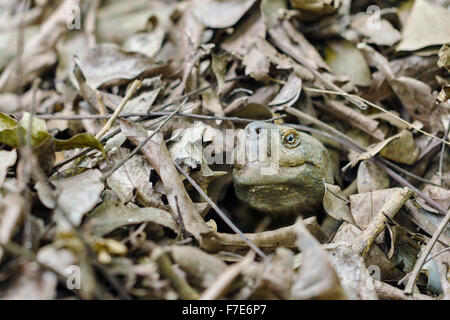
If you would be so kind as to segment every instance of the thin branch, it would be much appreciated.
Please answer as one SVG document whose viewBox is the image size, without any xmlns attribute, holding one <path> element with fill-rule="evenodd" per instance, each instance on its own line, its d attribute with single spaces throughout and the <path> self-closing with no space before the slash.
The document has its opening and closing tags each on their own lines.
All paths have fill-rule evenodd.
<svg viewBox="0 0 450 320">
<path fill-rule="evenodd" d="M 138 90 L 142 83 L 140 80 L 135 80 L 132 84 L 130 88 L 121 102 L 107 122 L 103 128 L 99 131 L 95 137 L 99 139 L 111 128 L 114 122 L 115 121 L 126 104 L 131 98 L 137 90 Z"/>
<path fill-rule="evenodd" d="M 447 247 L 439 251 L 430 257 L 425 261 L 425 265 L 427 263 L 436 257 L 443 253 L 447 251 L 450 251 L 450 247 Z"/>
<path fill-rule="evenodd" d="M 443 186 L 443 166 L 445 151 L 445 145 L 443 142 L 442 144 L 440 157 L 439 164 L 439 169 L 438 174 L 440 181 L 440 186 Z M 447 140 L 450 132 L 450 123 L 448 123 L 448 124 L 445 135 L 444 134 L 444 139 Z"/>
<path fill-rule="evenodd" d="M 446 226 L 450 219 L 450 210 L 449 210 L 434 233 L 431 239 L 428 243 L 426 247 L 424 252 L 417 261 L 405 287 L 405 293 L 411 295 L 409 294 L 413 294 L 413 291 L 416 280 L 422 268 L 425 263 L 427 258 L 442 232 Z"/>
<path fill-rule="evenodd" d="M 178 113 L 173 116 L 176 117 L 185 117 L 204 120 L 222 120 L 241 123 L 247 123 L 255 121 L 255 119 L 251 119 L 235 117 L 225 117 L 213 115 L 194 114 L 186 113 Z M 105 115 L 37 115 L 37 117 L 46 120 L 88 120 L 107 119 L 112 117 L 112 115 L 109 114 Z M 172 112 L 164 111 L 158 111 L 160 112 L 137 113 L 125 113 L 120 115 L 121 118 L 138 117 L 163 116 L 170 115 Z M 264 121 L 273 121 L 285 117 L 285 115 L 278 116 Z"/>
</svg>

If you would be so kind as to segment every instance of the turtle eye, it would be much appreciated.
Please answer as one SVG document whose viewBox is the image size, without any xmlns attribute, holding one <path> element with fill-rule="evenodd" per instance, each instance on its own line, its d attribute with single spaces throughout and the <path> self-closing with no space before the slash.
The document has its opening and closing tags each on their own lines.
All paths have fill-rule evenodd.
<svg viewBox="0 0 450 320">
<path fill-rule="evenodd" d="M 287 147 L 289 148 L 293 148 L 297 146 L 300 142 L 300 138 L 298 133 L 296 130 L 292 129 L 289 129 L 282 133 L 282 144 Z"/>
</svg>

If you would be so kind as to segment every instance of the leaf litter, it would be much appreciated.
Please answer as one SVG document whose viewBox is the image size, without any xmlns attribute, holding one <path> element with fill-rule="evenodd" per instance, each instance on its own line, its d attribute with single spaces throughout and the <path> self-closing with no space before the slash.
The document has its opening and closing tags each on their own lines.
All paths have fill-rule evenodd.
<svg viewBox="0 0 450 320">
<path fill-rule="evenodd" d="M 0 24 L 0 299 L 327 299 L 449 299 L 450 291 L 448 263 L 450 259 L 449 193 L 450 63 L 448 2 L 435 0 L 393 1 L 280 0 L 112 1 L 63 0 L 57 5 L 41 0 L 24 7 L 21 1 L 5 0 L 1 5 L 2 17 L 11 23 Z M 223 163 L 235 146 L 223 140 L 226 130 L 243 128 L 254 119 L 292 126 L 319 139 L 327 147 L 333 161 L 335 184 L 324 183 L 323 205 L 311 216 L 299 216 L 288 223 L 252 210 L 236 199 L 231 182 L 231 166 Z M 81 290 L 63 286 L 74 271 L 81 274 Z M 73 7 L 81 9 L 73 16 L 67 17 Z M 203 150 L 217 161 L 211 165 Z"/>
</svg>

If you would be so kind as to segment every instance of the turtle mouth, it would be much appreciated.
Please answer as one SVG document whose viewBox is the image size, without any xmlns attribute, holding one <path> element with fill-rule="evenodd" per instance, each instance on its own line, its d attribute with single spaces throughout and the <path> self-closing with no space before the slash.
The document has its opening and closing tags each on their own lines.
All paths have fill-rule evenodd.
<svg viewBox="0 0 450 320">
<path fill-rule="evenodd" d="M 253 168 L 260 167 L 260 168 L 267 167 L 291 168 L 295 168 L 304 166 L 308 166 L 316 168 L 320 168 L 317 164 L 312 161 L 308 160 L 302 161 L 304 162 L 290 163 L 280 163 L 280 161 L 279 160 L 277 164 L 272 161 L 261 161 L 257 160 L 255 161 L 247 161 L 244 163 L 234 163 L 233 168 L 237 170 L 242 170 L 248 167 L 252 166 Z"/>
<path fill-rule="evenodd" d="M 263 187 L 261 186 L 270 187 L 284 185 L 297 185 L 298 181 L 294 177 L 298 174 L 299 170 L 304 171 L 302 170 L 309 171 L 313 168 L 317 168 L 317 165 L 311 161 L 305 161 L 299 164 L 288 166 L 276 166 L 271 163 L 254 161 L 256 162 L 251 162 L 238 166 L 234 165 L 233 176 L 233 180 L 238 183 L 250 187 Z"/>
</svg>

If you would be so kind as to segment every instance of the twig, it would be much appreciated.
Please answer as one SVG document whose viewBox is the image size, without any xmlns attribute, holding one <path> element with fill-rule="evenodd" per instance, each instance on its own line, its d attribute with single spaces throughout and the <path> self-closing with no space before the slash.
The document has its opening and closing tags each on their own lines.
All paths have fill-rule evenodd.
<svg viewBox="0 0 450 320">
<path fill-rule="evenodd" d="M 427 184 L 435 186 L 441 186 L 429 180 L 416 175 L 408 171 L 397 165 L 392 162 L 380 157 L 381 158 L 377 157 L 378 160 L 391 167 L 398 171 L 399 171 L 403 174 L 408 176 L 414 179 Z"/>
<path fill-rule="evenodd" d="M 439 164 L 439 169 L 438 174 L 440 181 L 440 186 L 443 186 L 443 166 L 445 151 L 445 145 L 443 142 L 442 144 L 440 157 Z M 443 137 L 446 141 L 448 138 L 448 136 L 450 132 L 450 123 L 449 121 L 444 137 Z"/>
<path fill-rule="evenodd" d="M 445 209 L 438 203 L 434 200 L 429 197 L 410 183 L 405 179 L 401 176 L 385 165 L 377 158 L 372 158 L 369 160 L 375 163 L 380 167 L 394 179 L 404 186 L 408 187 L 416 193 L 416 195 L 423 199 L 431 206 L 437 210 L 443 215 L 447 214 L 446 213 Z"/>
<path fill-rule="evenodd" d="M 245 233 L 245 236 L 258 247 L 270 250 L 274 250 L 279 247 L 289 248 L 293 249 L 297 248 L 296 240 L 297 238 L 295 229 L 297 224 L 294 224 L 289 226 L 283 227 L 273 230 L 251 233 Z M 210 247 L 206 248 L 206 251 L 216 252 L 219 251 L 233 251 L 247 248 L 248 246 L 238 234 L 216 232 L 214 236 L 217 242 Z M 301 221 L 308 230 L 319 242 L 323 243 L 327 242 L 328 237 L 317 223 L 317 218 L 314 216 Z"/>
<path fill-rule="evenodd" d="M 35 113 L 36 105 L 36 93 L 39 86 L 41 80 L 38 78 L 33 81 L 32 88 L 32 101 L 29 110 L 30 116 L 28 124 L 26 140 L 25 145 L 21 150 L 21 155 L 23 159 L 23 176 L 23 180 L 21 184 L 22 189 L 21 192 L 23 196 L 27 201 L 24 205 L 23 216 L 24 214 L 24 231 L 23 236 L 24 242 L 26 247 L 32 247 L 31 223 L 30 219 L 31 211 L 31 204 L 30 191 L 28 187 L 30 180 L 33 168 L 33 162 L 36 162 L 34 153 L 33 155 L 32 141 L 33 117 Z M 20 133 L 20 139 L 22 139 L 22 135 Z"/>
<path fill-rule="evenodd" d="M 439 251 L 430 257 L 425 261 L 425 264 L 432 260 L 434 258 L 445 252 L 450 250 L 450 247 L 447 247 Z"/>
<path fill-rule="evenodd" d="M 424 252 L 417 261 L 405 287 L 405 294 L 412 294 L 415 282 L 423 266 L 434 245 L 438 239 L 440 235 L 446 226 L 450 219 L 450 210 L 449 210 L 434 233 L 431 239 L 428 243 L 426 247 Z"/>
<path fill-rule="evenodd" d="M 161 274 L 166 277 L 175 288 L 181 299 L 188 300 L 193 300 L 198 299 L 199 295 L 189 284 L 185 279 L 181 277 L 173 270 L 172 263 L 166 252 L 165 252 L 160 248 L 155 248 L 152 253 L 152 256 L 158 264 Z"/>
<path fill-rule="evenodd" d="M 365 256 L 378 235 L 384 230 L 387 220 L 386 216 L 393 219 L 395 215 L 398 211 L 404 204 L 414 193 L 408 188 L 404 188 L 395 192 L 384 204 L 380 210 L 377 214 L 356 240 L 352 246 L 353 250 L 362 256 Z"/>
<path fill-rule="evenodd" d="M 225 223 L 237 234 L 246 242 L 249 247 L 253 249 L 256 253 L 264 259 L 268 258 L 257 246 L 246 237 L 243 233 L 217 206 L 207 195 L 201 188 L 182 168 L 174 161 L 174 165 L 178 170 L 191 184 L 216 212 Z"/>
<path fill-rule="evenodd" d="M 412 296 L 405 295 L 404 291 L 386 283 L 375 279 L 375 285 L 374 285 L 377 295 L 380 300 L 433 300 L 433 298 L 423 294 L 416 294 Z"/>
<path fill-rule="evenodd" d="M 86 15 L 85 24 L 85 32 L 87 39 L 88 46 L 91 48 L 95 46 L 97 42 L 95 33 L 96 27 L 96 22 L 98 10 L 100 4 L 100 0 L 93 0 L 95 1 L 91 1 L 89 9 Z"/>
<path fill-rule="evenodd" d="M 180 112 L 175 115 L 175 117 L 187 117 L 196 119 L 209 120 L 224 120 L 234 122 L 247 123 L 255 121 L 255 119 L 251 119 L 235 117 L 225 117 L 213 115 L 193 114 Z M 46 120 L 88 120 L 105 119 L 113 117 L 109 114 L 105 114 L 103 115 L 37 115 L 37 117 Z M 160 112 L 137 113 L 125 113 L 120 115 L 121 118 L 138 117 L 163 116 L 170 115 L 172 112 L 164 111 L 158 111 Z M 285 117 L 287 115 L 281 115 L 263 121 L 274 121 Z"/>
<path fill-rule="evenodd" d="M 139 87 L 141 86 L 142 82 L 139 80 L 135 80 L 132 84 L 130 88 L 121 102 L 107 122 L 103 128 L 99 131 L 95 137 L 99 139 L 111 128 L 114 122 L 126 104 L 134 94 Z"/>
<path fill-rule="evenodd" d="M 41 82 L 41 78 L 38 78 L 33 81 L 32 86 L 32 101 L 30 107 L 29 114 L 30 112 L 30 117 L 28 125 L 28 129 L 26 143 L 26 147 L 30 149 L 31 149 L 32 141 L 31 142 L 32 136 L 32 131 L 33 125 L 32 127 L 33 119 L 35 114 L 36 106 L 36 94 L 38 89 Z"/>
</svg>

